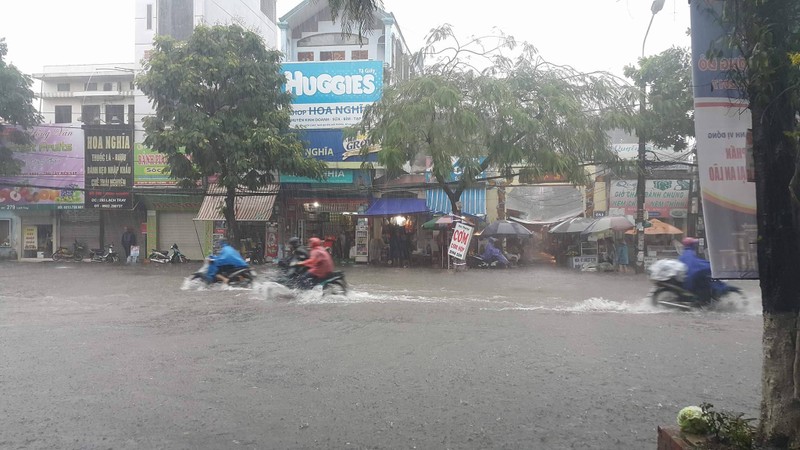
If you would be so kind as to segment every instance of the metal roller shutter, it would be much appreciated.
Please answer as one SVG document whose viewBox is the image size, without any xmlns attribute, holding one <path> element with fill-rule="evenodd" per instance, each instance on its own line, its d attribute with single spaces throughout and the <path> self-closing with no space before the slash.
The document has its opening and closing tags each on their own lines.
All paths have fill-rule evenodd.
<svg viewBox="0 0 800 450">
<path fill-rule="evenodd" d="M 85 210 L 65 210 L 60 212 L 60 224 L 59 245 L 63 247 L 71 247 L 75 240 L 86 244 L 88 249 L 96 248 L 100 248 L 100 211 L 95 209 L 89 209 Z"/>
<path fill-rule="evenodd" d="M 198 239 L 198 233 L 202 224 L 197 224 L 197 230 L 196 232 L 194 218 L 197 212 L 186 212 L 158 211 L 158 249 L 163 250 L 168 250 L 173 243 L 177 244 L 183 254 L 187 257 L 193 260 L 203 260 L 203 254 Z M 149 252 L 151 248 L 146 249 Z"/>
<path fill-rule="evenodd" d="M 144 243 L 143 235 L 140 234 L 140 226 L 142 222 L 146 222 L 146 213 L 143 211 L 130 210 L 126 211 L 103 211 L 104 233 L 104 237 L 105 245 L 113 244 L 116 250 L 122 255 L 123 251 L 121 244 L 121 240 L 125 225 L 130 227 L 132 232 L 135 234 L 137 243 L 140 247 L 140 253 L 145 252 L 141 247 Z"/>
</svg>

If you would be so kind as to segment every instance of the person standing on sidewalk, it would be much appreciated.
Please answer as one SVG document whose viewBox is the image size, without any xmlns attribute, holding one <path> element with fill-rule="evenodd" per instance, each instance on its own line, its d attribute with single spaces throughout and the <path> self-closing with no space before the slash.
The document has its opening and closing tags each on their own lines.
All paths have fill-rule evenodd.
<svg viewBox="0 0 800 450">
<path fill-rule="evenodd" d="M 126 262 L 130 262 L 130 257 L 131 247 L 137 244 L 136 235 L 126 226 L 122 235 L 121 242 L 123 248 L 125 253 Z"/>
</svg>

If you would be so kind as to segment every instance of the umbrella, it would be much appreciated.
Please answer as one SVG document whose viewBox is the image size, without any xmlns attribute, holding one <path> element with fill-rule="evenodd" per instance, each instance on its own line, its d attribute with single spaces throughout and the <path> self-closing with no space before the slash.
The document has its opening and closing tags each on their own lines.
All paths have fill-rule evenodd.
<svg viewBox="0 0 800 450">
<path fill-rule="evenodd" d="M 576 217 L 561 222 L 550 229 L 548 233 L 576 233 L 583 232 L 595 219 L 580 217 Z"/>
<path fill-rule="evenodd" d="M 644 228 L 644 235 L 674 235 L 683 234 L 683 231 L 674 226 L 661 221 L 657 219 L 649 219 L 648 221 L 651 225 L 651 226 Z M 636 230 L 633 229 L 626 232 L 626 234 L 636 234 Z"/>
<path fill-rule="evenodd" d="M 482 230 L 480 235 L 483 237 L 525 237 L 533 235 L 533 233 L 519 223 L 505 220 L 497 220 L 489 225 L 483 230 Z"/>
<path fill-rule="evenodd" d="M 446 228 L 452 226 L 454 223 L 461 222 L 471 225 L 473 225 L 472 221 L 471 221 L 465 217 L 455 215 L 447 215 L 436 217 L 424 223 L 422 226 L 423 229 L 431 229 Z"/>
<path fill-rule="evenodd" d="M 606 216 L 594 220 L 582 233 L 583 234 L 602 232 L 610 230 L 617 231 L 625 231 L 634 227 L 634 222 L 626 216 Z"/>
</svg>

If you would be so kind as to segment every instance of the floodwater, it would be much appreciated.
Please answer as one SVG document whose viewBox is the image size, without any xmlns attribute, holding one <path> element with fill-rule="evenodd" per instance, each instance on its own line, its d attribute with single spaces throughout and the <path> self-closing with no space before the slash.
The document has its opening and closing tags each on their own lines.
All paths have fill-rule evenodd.
<svg viewBox="0 0 800 450">
<path fill-rule="evenodd" d="M 0 391 L 6 423 L 0 433 L 0 448 L 540 448 L 653 449 L 658 425 L 672 425 L 680 407 L 707 401 L 720 408 L 756 416 L 760 397 L 761 321 L 757 282 L 736 282 L 749 296 L 747 304 L 733 300 L 718 311 L 676 312 L 652 306 L 646 297 L 650 286 L 645 276 L 574 272 L 543 265 L 511 270 L 472 270 L 457 273 L 432 269 L 344 266 L 351 291 L 345 296 L 323 296 L 319 290 L 295 293 L 269 281 L 269 270 L 263 265 L 253 289 L 210 287 L 187 280 L 196 265 L 131 266 L 82 263 L 0 264 Z"/>
</svg>

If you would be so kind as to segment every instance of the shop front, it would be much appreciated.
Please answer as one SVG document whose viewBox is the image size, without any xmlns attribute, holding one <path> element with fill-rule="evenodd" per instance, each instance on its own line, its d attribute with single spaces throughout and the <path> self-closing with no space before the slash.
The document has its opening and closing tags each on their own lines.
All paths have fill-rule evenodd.
<svg viewBox="0 0 800 450">
<path fill-rule="evenodd" d="M 20 251 L 18 248 L 19 242 L 15 237 L 14 231 L 20 227 L 19 218 L 15 215 L 6 211 L 0 211 L 0 260 L 11 259 L 17 259 Z"/>
<path fill-rule="evenodd" d="M 177 244 L 181 252 L 188 258 L 194 260 L 202 260 L 206 251 L 210 248 L 210 225 L 203 223 L 199 223 L 194 220 L 201 206 L 203 198 L 201 195 L 185 194 L 158 194 L 144 193 L 136 196 L 144 202 L 147 210 L 143 222 L 138 224 L 140 252 L 146 256 L 154 249 L 168 251 L 173 244 Z M 136 219 L 142 218 L 137 215 Z"/>
<path fill-rule="evenodd" d="M 279 191 L 279 185 L 272 184 L 253 191 L 242 188 L 238 190 L 235 202 L 235 215 L 240 233 L 240 242 L 231 244 L 245 257 L 260 247 L 269 257 L 270 247 L 269 242 L 275 238 L 269 236 L 270 230 L 275 230 L 272 220 L 274 207 Z M 205 248 L 208 254 L 216 247 L 219 240 L 225 238 L 227 231 L 227 224 L 223 212 L 226 192 L 225 188 L 217 185 L 213 185 L 208 188 L 199 210 L 193 219 L 195 228 L 205 228 L 209 235 Z"/>
<path fill-rule="evenodd" d="M 376 199 L 365 212 L 359 214 L 360 220 L 367 220 L 366 232 L 362 239 L 366 241 L 366 261 L 374 263 L 385 263 L 397 265 L 406 265 L 426 260 L 430 262 L 432 249 L 428 241 L 430 232 L 422 228 L 422 224 L 430 217 L 430 212 L 424 199 L 414 198 L 384 198 Z"/>
</svg>

